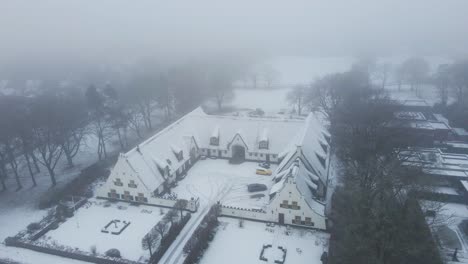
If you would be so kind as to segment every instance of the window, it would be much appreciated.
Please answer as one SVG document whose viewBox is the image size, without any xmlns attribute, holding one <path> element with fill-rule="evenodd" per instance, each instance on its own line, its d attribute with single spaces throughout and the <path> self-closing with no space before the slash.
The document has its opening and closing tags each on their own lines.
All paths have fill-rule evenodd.
<svg viewBox="0 0 468 264">
<path fill-rule="evenodd" d="M 263 157 L 263 154 L 260 154 L 260 157 Z"/>
<path fill-rule="evenodd" d="M 268 141 L 262 140 L 264 141 L 260 141 L 259 144 L 259 149 L 268 149 Z"/>
<path fill-rule="evenodd" d="M 211 137 L 210 140 L 210 145 L 217 146 L 219 145 L 219 138 L 215 137 Z"/>
<path fill-rule="evenodd" d="M 289 208 L 288 201 L 287 200 L 283 200 L 281 204 L 280 205 L 281 208 Z"/>
<path fill-rule="evenodd" d="M 108 196 L 110 198 L 119 199 L 120 197 L 119 193 L 118 195 L 115 189 L 110 189 L 110 193 L 109 191 Z"/>
<path fill-rule="evenodd" d="M 298 202 L 294 201 L 293 201 L 291 207 L 290 205 L 290 209 L 299 210 L 300 209 L 300 205 L 299 207 Z"/>
<path fill-rule="evenodd" d="M 138 193 L 138 196 L 135 197 L 136 201 L 142 202 L 146 202 L 144 203 L 148 202 L 147 198 L 145 197 L 143 193 Z"/>
<path fill-rule="evenodd" d="M 167 164 L 172 165 L 172 163 L 170 159 L 166 159 Z"/>
<path fill-rule="evenodd" d="M 295 217 L 292 221 L 293 224 L 301 224 L 301 216 L 295 216 Z"/>
<path fill-rule="evenodd" d="M 137 188 L 137 186 L 134 181 L 135 180 L 130 180 L 129 184 L 128 182 L 128 187 L 133 188 Z"/>
<path fill-rule="evenodd" d="M 259 155 L 256 153 L 254 153 L 254 156 L 257 157 Z"/>
<path fill-rule="evenodd" d="M 114 182 L 114 185 L 119 186 L 123 186 L 123 183 L 120 178 L 116 178 Z"/>
<path fill-rule="evenodd" d="M 130 195 L 129 191 L 124 191 L 124 195 L 123 193 L 122 198 L 125 200 L 133 201 L 134 199 L 132 195 Z"/>
<path fill-rule="evenodd" d="M 314 223 L 312 222 L 310 217 L 305 217 L 304 225 L 314 226 Z"/>
<path fill-rule="evenodd" d="M 227 154 L 227 150 L 226 151 L 225 149 L 224 154 Z"/>
<path fill-rule="evenodd" d="M 277 156 L 278 155 L 274 154 L 273 153 L 272 158 L 277 158 Z"/>
</svg>

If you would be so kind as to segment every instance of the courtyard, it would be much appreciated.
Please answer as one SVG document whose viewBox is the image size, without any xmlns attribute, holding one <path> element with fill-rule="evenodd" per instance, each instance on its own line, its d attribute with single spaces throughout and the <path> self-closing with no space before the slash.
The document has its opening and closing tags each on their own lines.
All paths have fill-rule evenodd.
<svg viewBox="0 0 468 264">
<path fill-rule="evenodd" d="M 102 200 L 90 199 L 88 203 L 76 211 L 74 216 L 70 218 L 59 226 L 58 229 L 50 231 L 44 236 L 40 240 L 45 243 L 63 245 L 89 252 L 95 247 L 97 252 L 103 254 L 109 249 L 114 248 L 119 250 L 123 258 L 136 261 L 149 259 L 149 254 L 147 250 L 143 250 L 141 241 L 144 235 L 157 223 L 162 219 L 167 209 L 149 206 L 139 205 L 131 205 L 127 203 L 119 202 L 112 203 Z"/>
<path fill-rule="evenodd" d="M 221 217 L 219 226 L 215 236 L 209 247 L 205 253 L 200 263 L 203 264 L 210 264 L 223 263 L 227 264 L 244 263 L 258 264 L 265 263 L 275 263 L 274 260 L 280 260 L 283 256 L 283 252 L 280 248 L 285 249 L 285 264 L 320 264 L 320 258 L 323 252 L 328 249 L 328 243 L 329 235 L 323 232 L 296 228 L 288 228 L 284 226 L 268 226 L 264 223 Z M 261 251 L 265 247 L 263 256 L 268 260 L 260 260 Z M 242 227 L 239 225 L 242 220 Z"/>
<path fill-rule="evenodd" d="M 178 198 L 182 198 L 187 199 L 199 197 L 201 207 L 220 201 L 223 205 L 247 208 L 262 208 L 268 204 L 269 198 L 269 191 L 273 185 L 272 176 L 257 175 L 255 172 L 259 162 L 244 162 L 240 164 L 230 164 L 228 160 L 222 159 L 208 159 L 204 160 L 200 160 L 187 172 L 187 176 L 179 182 L 177 187 L 171 191 L 176 193 Z M 254 183 L 265 184 L 268 190 L 257 192 L 248 192 L 247 185 Z M 270 168 L 273 172 L 276 169 L 277 165 L 272 164 Z"/>
</svg>

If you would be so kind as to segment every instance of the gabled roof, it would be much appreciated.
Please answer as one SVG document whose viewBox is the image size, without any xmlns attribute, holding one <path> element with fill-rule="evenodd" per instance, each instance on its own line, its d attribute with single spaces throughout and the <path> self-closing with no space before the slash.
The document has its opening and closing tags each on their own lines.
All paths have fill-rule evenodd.
<svg viewBox="0 0 468 264">
<path fill-rule="evenodd" d="M 189 157 L 190 149 L 193 144 L 198 148 L 211 148 L 226 149 L 235 136 L 238 134 L 247 146 L 249 151 L 277 154 L 285 150 L 286 147 L 304 126 L 305 122 L 302 120 L 294 120 L 274 118 L 253 118 L 226 116 L 217 116 L 205 114 L 201 108 L 198 108 L 184 116 L 125 154 L 126 160 L 149 186 L 154 189 L 164 182 L 164 178 L 160 171 L 167 166 L 171 172 L 176 171 Z M 269 149 L 259 149 L 259 141 L 264 135 L 268 135 Z M 210 137 L 214 135 L 219 135 L 219 146 L 210 146 Z M 174 153 L 180 153 L 181 150 L 184 158 L 179 161 Z M 265 131 L 272 131 L 275 133 L 268 133 Z"/>
</svg>

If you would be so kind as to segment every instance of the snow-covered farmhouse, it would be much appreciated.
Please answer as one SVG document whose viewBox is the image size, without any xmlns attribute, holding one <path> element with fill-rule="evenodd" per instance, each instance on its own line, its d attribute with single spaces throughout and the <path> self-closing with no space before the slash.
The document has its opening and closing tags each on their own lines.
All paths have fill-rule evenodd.
<svg viewBox="0 0 468 264">
<path fill-rule="evenodd" d="M 195 162 L 200 162 L 200 156 L 213 157 L 230 160 L 234 163 L 246 161 L 267 161 L 278 165 L 271 178 L 273 182 L 269 195 L 269 205 L 261 210 L 257 209 L 222 207 L 222 214 L 229 216 L 276 222 L 283 224 L 301 225 L 326 230 L 325 201 L 327 188 L 329 155 L 329 144 L 330 136 L 312 113 L 305 120 L 274 118 L 258 118 L 206 115 L 201 108 L 197 108 L 125 154 L 121 154 L 106 183 L 98 192 L 99 197 L 103 198 L 172 207 L 177 200 L 168 198 L 167 193 L 176 182 L 182 180 Z M 187 209 L 195 211 L 198 207 L 196 197 L 189 202 Z"/>
</svg>

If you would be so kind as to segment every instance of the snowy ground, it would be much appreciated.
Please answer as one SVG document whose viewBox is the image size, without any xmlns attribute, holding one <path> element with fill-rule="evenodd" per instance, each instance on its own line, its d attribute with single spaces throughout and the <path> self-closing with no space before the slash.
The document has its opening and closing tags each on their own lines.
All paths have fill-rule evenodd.
<svg viewBox="0 0 468 264">
<path fill-rule="evenodd" d="M 329 235 L 325 233 L 310 230 L 291 228 L 288 236 L 286 233 L 287 229 L 283 226 L 267 227 L 265 223 L 249 221 L 243 221 L 243 228 L 239 228 L 239 220 L 231 218 L 220 218 L 221 223 L 215 236 L 208 249 L 205 253 L 200 263 L 203 264 L 213 264 L 222 263 L 226 264 L 249 263 L 249 264 L 274 263 L 274 259 L 270 259 L 266 262 L 259 260 L 260 253 L 264 244 L 271 244 L 272 246 L 266 256 L 278 256 L 277 247 L 281 246 L 287 249 L 285 264 L 321 264 L 320 257 L 322 253 L 328 249 L 328 243 Z"/>
<path fill-rule="evenodd" d="M 247 208 L 257 208 L 262 207 L 268 203 L 268 198 L 269 190 L 273 184 L 272 176 L 264 176 L 255 174 L 255 170 L 258 166 L 258 163 L 252 162 L 245 162 L 241 164 L 229 164 L 228 160 L 222 159 L 215 160 L 209 159 L 198 161 L 188 172 L 186 178 L 179 182 L 177 187 L 172 190 L 177 194 L 179 198 L 189 199 L 192 197 L 199 197 L 202 206 L 215 198 L 225 205 L 236 206 Z M 268 189 L 267 191 L 251 193 L 247 192 L 247 185 L 252 183 L 258 183 L 265 184 Z M 251 198 L 251 194 L 264 194 L 264 198 Z M 276 170 L 276 165 L 272 164 L 270 170 Z"/>
<path fill-rule="evenodd" d="M 228 163 L 228 160 L 222 159 L 217 160 L 207 159 L 198 161 L 188 172 L 186 177 L 178 183 L 178 186 L 172 190 L 181 198 L 189 199 L 193 197 L 199 197 L 200 201 L 200 205 L 198 211 L 192 215 L 192 217 L 168 250 L 159 263 L 169 264 L 182 263 L 184 258 L 183 253 L 183 247 L 202 220 L 204 216 L 209 210 L 211 206 L 219 201 L 224 204 L 243 207 L 257 208 L 265 205 L 268 201 L 268 191 L 260 192 L 255 192 L 266 194 L 262 199 L 251 199 L 246 184 L 251 183 L 261 183 L 266 184 L 268 188 L 272 186 L 271 176 L 262 176 L 254 174 L 257 163 L 250 162 L 234 165 Z M 275 165 L 270 169 L 276 169 Z"/>
<path fill-rule="evenodd" d="M 423 208 L 432 209 L 436 209 L 439 215 L 433 221 L 433 218 L 427 218 L 428 224 L 435 223 L 431 225 L 433 233 L 436 233 L 440 243 L 442 256 L 447 258 L 453 254 L 455 248 L 458 248 L 458 257 L 461 263 L 468 263 L 468 238 L 459 227 L 459 224 L 464 220 L 468 220 L 468 206 L 463 204 L 451 203 L 442 203 L 422 200 L 420 203 Z"/>
<path fill-rule="evenodd" d="M 164 215 L 158 207 L 154 207 L 141 205 L 136 206 L 121 202 L 115 203 L 109 203 L 105 201 L 92 199 L 90 204 L 84 206 L 78 210 L 75 215 L 64 223 L 60 225 L 58 229 L 50 231 L 43 237 L 39 240 L 49 243 L 55 241 L 59 244 L 68 246 L 90 252 L 91 246 L 96 246 L 97 252 L 103 254 L 109 249 L 116 248 L 120 251 L 123 258 L 136 261 L 149 258 L 149 254 L 147 250 L 143 250 L 141 246 L 141 240 L 150 230 L 154 226 L 161 220 Z M 118 235 L 100 232 L 111 220 L 117 220 L 129 222 L 131 224 Z M 111 205 L 105 208 L 104 204 Z M 166 212 L 167 208 L 162 210 Z"/>
</svg>

